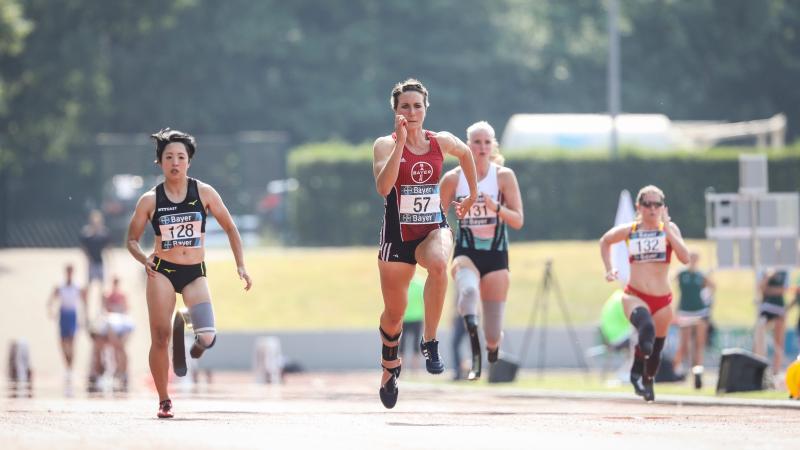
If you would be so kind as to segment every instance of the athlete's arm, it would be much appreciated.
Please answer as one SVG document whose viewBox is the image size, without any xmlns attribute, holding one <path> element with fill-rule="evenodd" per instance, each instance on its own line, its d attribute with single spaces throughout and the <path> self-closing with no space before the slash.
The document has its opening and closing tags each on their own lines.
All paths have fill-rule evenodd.
<svg viewBox="0 0 800 450">
<path fill-rule="evenodd" d="M 140 245 L 139 241 L 150 218 L 150 213 L 155 210 L 155 191 L 148 191 L 140 197 L 133 214 L 128 228 L 126 246 L 128 250 L 137 261 L 144 265 L 148 276 L 151 277 L 155 276 L 155 264 L 153 261 L 154 253 L 149 256 L 145 254 Z"/>
<path fill-rule="evenodd" d="M 631 228 L 631 224 L 622 224 L 611 229 L 604 234 L 599 241 L 600 245 L 601 258 L 605 268 L 605 277 L 607 281 L 612 281 L 616 279 L 618 275 L 618 270 L 611 265 L 611 246 L 616 243 L 626 239 Z"/>
<path fill-rule="evenodd" d="M 252 286 L 252 282 L 246 270 L 244 261 L 242 241 L 237 228 L 228 210 L 217 191 L 211 186 L 206 184 L 202 184 L 199 189 L 202 201 L 209 211 L 215 218 L 227 235 L 236 262 L 239 278 L 245 281 L 245 291 L 249 290 Z"/>
<path fill-rule="evenodd" d="M 501 168 L 498 174 L 498 184 L 505 200 L 505 204 L 501 205 L 494 201 L 490 196 L 483 193 L 484 200 L 489 208 L 497 211 L 498 218 L 502 220 L 515 229 L 521 229 L 524 223 L 523 207 L 518 183 L 515 174 L 511 169 L 505 168 Z"/>
<path fill-rule="evenodd" d="M 58 287 L 56 287 L 48 300 L 47 304 L 47 308 L 48 316 L 55 319 L 56 315 L 53 306 L 57 301 L 58 295 L 58 291 L 59 293 Z"/>
<path fill-rule="evenodd" d="M 439 132 L 436 137 L 443 151 L 452 155 L 459 159 L 459 164 L 465 176 L 469 187 L 470 195 L 460 202 L 452 202 L 455 206 L 457 216 L 460 220 L 466 215 L 477 198 L 478 194 L 477 187 L 477 172 L 472 153 L 467 145 L 463 143 L 460 139 L 448 132 Z"/>
<path fill-rule="evenodd" d="M 443 176 L 440 182 L 440 197 L 441 207 L 445 216 L 447 214 L 451 203 L 454 199 L 458 181 L 458 169 L 452 169 Z"/>
<path fill-rule="evenodd" d="M 704 276 L 704 287 L 707 287 L 713 291 L 717 290 L 716 289 L 716 284 L 712 277 L 711 278 L 711 274 L 707 274 L 705 275 Z"/>
<path fill-rule="evenodd" d="M 677 225 L 671 222 L 665 227 L 665 233 L 678 259 L 684 264 L 688 264 L 690 258 L 689 254 L 690 252 L 682 237 L 681 233 Z"/>
<path fill-rule="evenodd" d="M 407 136 L 407 131 L 406 127 L 407 121 L 402 115 L 395 115 L 395 130 L 396 140 L 389 136 L 385 136 L 377 139 L 374 144 L 373 149 L 373 171 L 376 182 L 376 188 L 379 194 L 384 197 L 388 195 L 397 180 L 403 149 L 405 145 Z"/>
</svg>

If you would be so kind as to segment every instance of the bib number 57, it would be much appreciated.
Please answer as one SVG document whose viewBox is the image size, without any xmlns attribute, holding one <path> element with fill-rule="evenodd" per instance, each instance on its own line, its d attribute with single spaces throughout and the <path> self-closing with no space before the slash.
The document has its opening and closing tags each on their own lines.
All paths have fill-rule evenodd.
<svg viewBox="0 0 800 450">
<path fill-rule="evenodd" d="M 431 199 L 430 197 L 416 197 L 414 200 L 414 212 L 418 212 L 417 213 L 425 211 L 428 209 Z"/>
</svg>

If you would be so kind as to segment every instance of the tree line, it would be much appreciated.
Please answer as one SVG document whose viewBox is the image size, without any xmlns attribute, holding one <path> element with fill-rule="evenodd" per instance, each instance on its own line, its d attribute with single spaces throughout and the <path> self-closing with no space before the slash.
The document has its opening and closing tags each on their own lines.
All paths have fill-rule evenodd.
<svg viewBox="0 0 800 450">
<path fill-rule="evenodd" d="M 247 130 L 279 130 L 288 133 L 291 145 L 320 141 L 368 142 L 390 129 L 389 91 L 394 83 L 409 76 L 419 77 L 431 91 L 428 127 L 462 133 L 475 120 L 490 120 L 499 132 L 511 114 L 519 112 L 603 112 L 606 105 L 607 4 L 596 0 L 492 0 L 414 0 L 394 2 L 375 0 L 286 1 L 270 0 L 114 0 L 0 0 L 0 205 L 0 215 L 70 213 L 75 204 L 49 202 L 47 190 L 35 186 L 43 179 L 74 190 L 78 202 L 95 195 L 104 175 L 96 160 L 96 133 L 146 133 L 168 126 L 200 134 L 224 134 Z M 676 120 L 745 120 L 787 113 L 791 140 L 800 128 L 800 91 L 794 87 L 800 76 L 800 1 L 696 0 L 621 0 L 622 110 L 633 113 L 663 113 Z M 23 204 L 15 199 L 24 192 L 30 193 Z"/>
</svg>

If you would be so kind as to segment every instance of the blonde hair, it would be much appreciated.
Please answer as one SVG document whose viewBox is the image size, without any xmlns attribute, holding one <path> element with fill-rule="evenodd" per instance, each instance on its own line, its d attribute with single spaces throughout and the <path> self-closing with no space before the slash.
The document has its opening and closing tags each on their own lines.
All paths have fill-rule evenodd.
<svg viewBox="0 0 800 450">
<path fill-rule="evenodd" d="M 496 139 L 494 129 L 487 121 L 479 121 L 469 126 L 466 131 L 467 133 L 467 142 L 469 142 L 473 133 L 481 130 L 485 131 L 491 136 L 492 144 L 492 150 L 490 156 L 490 161 L 500 165 L 504 165 L 505 158 L 500 154 L 499 145 Z"/>
<path fill-rule="evenodd" d="M 638 193 L 636 199 L 636 205 L 639 206 L 643 199 L 646 194 L 655 194 L 660 196 L 662 202 L 666 201 L 665 200 L 665 196 L 662 190 L 654 185 L 648 185 L 641 188 Z M 642 218 L 637 208 L 636 218 L 634 220 L 638 221 Z"/>
</svg>

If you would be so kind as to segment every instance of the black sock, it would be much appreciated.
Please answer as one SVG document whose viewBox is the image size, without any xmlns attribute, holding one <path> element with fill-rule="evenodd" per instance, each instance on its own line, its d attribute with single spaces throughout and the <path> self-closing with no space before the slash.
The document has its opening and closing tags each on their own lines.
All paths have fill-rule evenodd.
<svg viewBox="0 0 800 450">
<path fill-rule="evenodd" d="M 665 343 L 666 337 L 656 337 L 653 347 L 653 352 L 647 360 L 646 367 L 646 374 L 648 378 L 653 378 L 657 374 L 661 359 L 661 353 L 663 349 Z"/>
<path fill-rule="evenodd" d="M 635 357 L 631 368 L 631 374 L 639 375 L 639 376 L 643 375 L 644 371 L 644 360 L 639 358 Z"/>
</svg>

